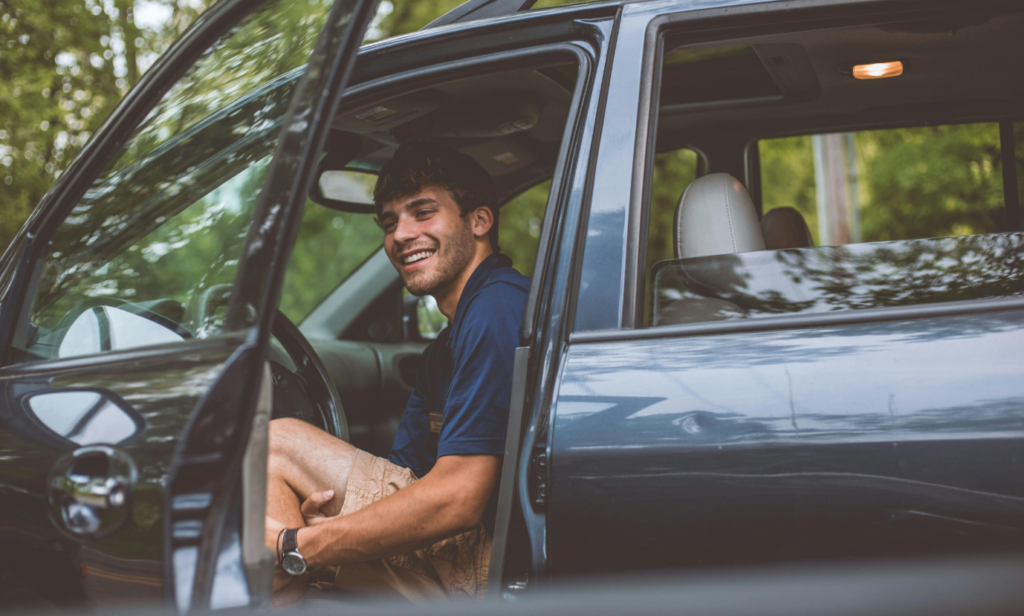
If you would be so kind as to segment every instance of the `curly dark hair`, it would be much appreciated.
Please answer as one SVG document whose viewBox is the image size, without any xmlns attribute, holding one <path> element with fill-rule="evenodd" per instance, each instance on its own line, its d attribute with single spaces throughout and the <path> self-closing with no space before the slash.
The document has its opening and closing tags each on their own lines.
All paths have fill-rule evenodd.
<svg viewBox="0 0 1024 616">
<path fill-rule="evenodd" d="M 400 146 L 389 162 L 380 171 L 373 193 L 375 211 L 379 219 L 385 203 L 414 194 L 427 187 L 442 188 L 449 191 L 464 217 L 481 206 L 491 209 L 494 221 L 488 235 L 493 251 L 498 252 L 498 231 L 499 213 L 496 201 L 496 189 L 493 181 L 484 169 L 472 158 L 454 149 L 435 142 L 421 142 Z"/>
</svg>

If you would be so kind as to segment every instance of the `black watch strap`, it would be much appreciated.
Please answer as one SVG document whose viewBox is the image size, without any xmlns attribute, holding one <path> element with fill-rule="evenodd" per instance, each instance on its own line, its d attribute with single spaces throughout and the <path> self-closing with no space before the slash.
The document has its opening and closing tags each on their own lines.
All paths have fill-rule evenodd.
<svg viewBox="0 0 1024 616">
<path fill-rule="evenodd" d="M 287 529 L 284 534 L 281 550 L 281 554 L 287 554 L 293 552 L 297 552 L 298 548 L 297 541 L 297 535 L 298 529 Z"/>
</svg>

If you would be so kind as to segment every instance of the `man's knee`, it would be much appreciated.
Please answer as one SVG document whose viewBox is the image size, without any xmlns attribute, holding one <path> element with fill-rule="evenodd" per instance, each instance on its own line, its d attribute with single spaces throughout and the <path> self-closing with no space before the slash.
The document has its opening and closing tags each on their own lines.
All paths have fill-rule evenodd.
<svg viewBox="0 0 1024 616">
<path fill-rule="evenodd" d="M 281 470 L 281 466 L 290 462 L 295 451 L 301 450 L 301 443 L 311 429 L 316 430 L 312 426 L 300 420 L 293 418 L 280 418 L 269 421 L 269 439 L 268 448 L 269 468 L 271 473 Z"/>
</svg>

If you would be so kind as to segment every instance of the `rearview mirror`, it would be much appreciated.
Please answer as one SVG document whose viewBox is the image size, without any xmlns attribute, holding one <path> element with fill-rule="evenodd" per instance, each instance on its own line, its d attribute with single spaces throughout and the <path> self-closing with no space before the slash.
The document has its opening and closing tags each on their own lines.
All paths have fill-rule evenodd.
<svg viewBox="0 0 1024 616">
<path fill-rule="evenodd" d="M 351 169 L 322 169 L 310 194 L 313 201 L 319 204 L 336 210 L 359 213 L 373 213 L 373 190 L 377 180 L 377 174 L 368 171 Z"/>
</svg>

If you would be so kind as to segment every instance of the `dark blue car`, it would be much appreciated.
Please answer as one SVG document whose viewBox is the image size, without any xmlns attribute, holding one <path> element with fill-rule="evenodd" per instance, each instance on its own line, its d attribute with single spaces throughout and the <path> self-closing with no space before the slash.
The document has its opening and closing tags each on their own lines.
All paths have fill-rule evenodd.
<svg viewBox="0 0 1024 616">
<path fill-rule="evenodd" d="M 997 555 L 1024 553 L 1024 241 L 1020 216 L 1024 161 L 1024 7 L 1016 2 L 923 0 L 651 0 L 530 9 L 531 1 L 472 0 L 416 33 L 359 47 L 375 5 L 365 0 L 221 0 L 151 69 L 45 197 L 0 260 L 0 554 L 2 607 L 164 605 L 181 611 L 267 604 L 274 556 L 263 546 L 268 419 L 298 417 L 375 454 L 387 455 L 423 349 L 446 323 L 431 299 L 408 296 L 382 248 L 369 200 L 376 173 L 400 144 L 432 138 L 474 157 L 495 180 L 501 203 L 502 248 L 533 281 L 516 366 L 488 595 L 509 599 L 584 575 L 623 575 Z"/>
</svg>

